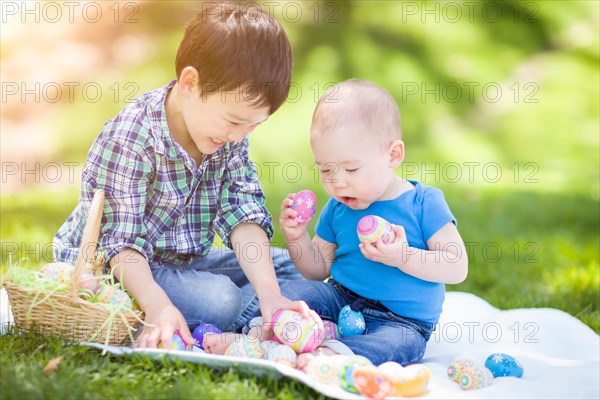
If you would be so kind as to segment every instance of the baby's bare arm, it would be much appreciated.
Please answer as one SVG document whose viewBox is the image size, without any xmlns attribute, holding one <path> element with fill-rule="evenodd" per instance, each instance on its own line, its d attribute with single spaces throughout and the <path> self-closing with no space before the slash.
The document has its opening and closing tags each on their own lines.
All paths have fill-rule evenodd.
<svg viewBox="0 0 600 400">
<path fill-rule="evenodd" d="M 366 258 L 397 268 L 408 274 L 427 281 L 451 284 L 456 284 L 464 281 L 468 272 L 468 257 L 464 243 L 454 224 L 449 222 L 436 232 L 427 242 L 428 250 L 409 247 L 404 230 L 401 226 L 392 225 L 393 230 L 396 234 L 396 239 L 392 244 L 386 245 L 380 242 L 373 246 L 365 242 L 360 245 L 361 251 Z"/>
</svg>

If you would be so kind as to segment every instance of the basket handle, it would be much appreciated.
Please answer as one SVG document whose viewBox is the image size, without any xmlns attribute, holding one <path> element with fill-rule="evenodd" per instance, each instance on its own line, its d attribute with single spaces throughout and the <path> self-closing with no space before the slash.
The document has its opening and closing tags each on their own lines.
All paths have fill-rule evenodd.
<svg viewBox="0 0 600 400">
<path fill-rule="evenodd" d="M 72 296 L 77 297 L 79 289 L 79 278 L 87 263 L 93 261 L 100 232 L 100 227 L 103 210 L 105 196 L 104 191 L 100 189 L 95 192 L 90 208 L 85 226 L 73 275 L 71 280 L 69 292 Z"/>
</svg>

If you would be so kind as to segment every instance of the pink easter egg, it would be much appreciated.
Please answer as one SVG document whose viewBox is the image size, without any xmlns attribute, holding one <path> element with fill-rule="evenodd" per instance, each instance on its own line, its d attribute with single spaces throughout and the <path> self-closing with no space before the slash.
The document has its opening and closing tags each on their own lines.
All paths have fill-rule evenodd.
<svg viewBox="0 0 600 400">
<path fill-rule="evenodd" d="M 389 222 L 382 218 L 374 215 L 369 215 L 361 218 L 357 226 L 357 233 L 360 241 L 366 241 L 370 243 L 375 243 L 380 239 L 385 244 L 392 243 L 395 239 L 395 234 L 391 227 Z"/>
<path fill-rule="evenodd" d="M 92 273 L 88 271 L 85 271 L 81 273 L 79 281 L 80 286 L 80 290 L 88 291 L 96 294 L 100 287 L 99 281 L 97 276 Z"/>
<path fill-rule="evenodd" d="M 316 210 L 316 197 L 312 191 L 308 190 L 303 190 L 294 195 L 292 199 L 292 203 L 291 208 L 296 211 L 298 215 L 295 218 L 296 221 L 301 224 L 307 223 L 314 215 Z"/>
<path fill-rule="evenodd" d="M 322 344 L 323 339 L 319 334 L 317 324 L 309 318 L 305 318 L 300 313 L 290 310 L 278 310 L 273 315 L 271 327 L 275 336 L 280 342 L 289 346 L 295 351 L 299 353 L 304 353 L 312 351 Z"/>
</svg>

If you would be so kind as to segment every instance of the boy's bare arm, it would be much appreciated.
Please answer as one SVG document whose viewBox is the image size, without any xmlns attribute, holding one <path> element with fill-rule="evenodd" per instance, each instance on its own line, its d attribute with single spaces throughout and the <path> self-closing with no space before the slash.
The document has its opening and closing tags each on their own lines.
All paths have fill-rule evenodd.
<svg viewBox="0 0 600 400">
<path fill-rule="evenodd" d="M 267 236 L 265 232 L 259 225 L 252 223 L 242 223 L 234 228 L 230 236 L 230 240 L 238 261 L 247 278 L 253 286 L 259 298 L 263 295 L 267 295 L 272 293 L 281 294 L 271 259 L 270 250 L 270 244 Z"/>
<path fill-rule="evenodd" d="M 230 236 L 230 240 L 238 261 L 247 278 L 252 285 L 258 297 L 265 330 L 269 329 L 272 313 L 278 309 L 288 309 L 298 311 L 309 318 L 311 312 L 303 301 L 292 301 L 282 296 L 276 276 L 270 253 L 270 244 L 266 233 L 261 226 L 253 223 L 242 223 L 234 228 Z"/>
<path fill-rule="evenodd" d="M 174 306 L 162 288 L 157 284 L 152 275 L 149 264 L 143 255 L 132 249 L 125 249 L 109 260 L 115 276 L 120 280 L 125 288 L 136 301 L 145 313 L 145 325 L 134 347 L 156 347 L 161 341 L 164 348 L 170 348 L 173 331 L 179 331 L 185 341 L 189 343 L 194 342 L 186 322 L 179 310 Z"/>
<path fill-rule="evenodd" d="M 459 283 L 465 280 L 468 272 L 468 257 L 464 243 L 454 224 L 450 222 L 437 231 L 427 242 L 428 251 L 408 246 L 404 229 L 400 226 L 392 225 L 397 237 L 394 243 L 387 245 L 379 243 L 375 246 L 364 243 L 360 243 L 361 251 L 366 258 L 397 268 L 410 275 L 426 281 L 453 284 Z"/>
</svg>

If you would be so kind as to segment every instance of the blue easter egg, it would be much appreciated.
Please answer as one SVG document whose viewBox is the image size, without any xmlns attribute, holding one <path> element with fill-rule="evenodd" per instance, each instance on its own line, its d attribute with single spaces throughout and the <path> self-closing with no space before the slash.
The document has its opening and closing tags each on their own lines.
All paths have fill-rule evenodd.
<svg viewBox="0 0 600 400">
<path fill-rule="evenodd" d="M 360 311 L 355 311 L 351 309 L 350 305 L 347 305 L 342 308 L 338 317 L 338 325 L 340 333 L 343 337 L 361 335 L 364 333 L 366 327 L 365 322 L 363 315 Z"/>
<path fill-rule="evenodd" d="M 495 353 L 490 355 L 487 359 L 485 363 L 485 367 L 489 369 L 493 373 L 494 378 L 501 377 L 511 377 L 522 378 L 524 371 L 523 366 L 513 357 L 507 354 L 503 353 Z"/>
<path fill-rule="evenodd" d="M 202 346 L 203 338 L 206 333 L 214 333 L 218 334 L 223 333 L 219 329 L 214 326 L 210 324 L 202 323 L 193 330 L 192 335 L 197 342 L 196 346 L 204 350 Z"/>
</svg>

